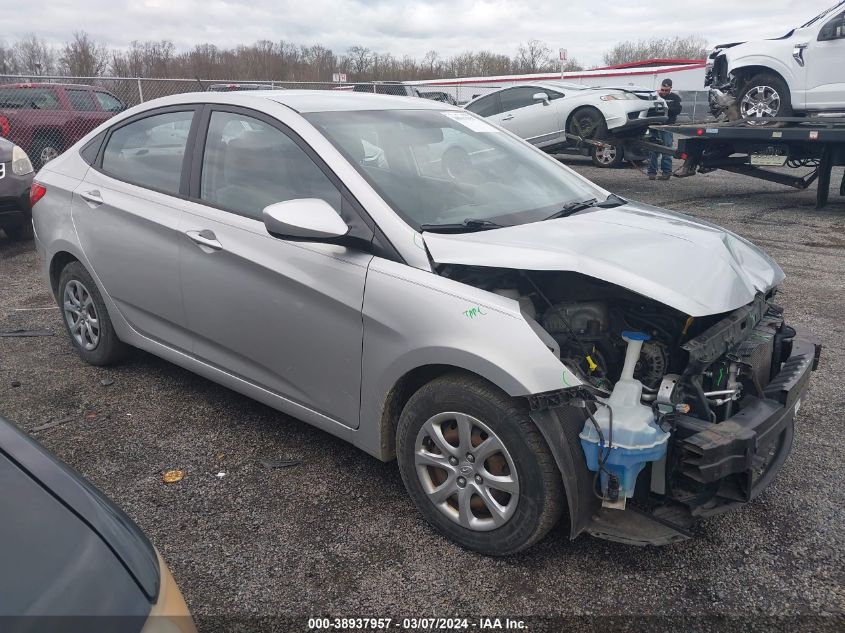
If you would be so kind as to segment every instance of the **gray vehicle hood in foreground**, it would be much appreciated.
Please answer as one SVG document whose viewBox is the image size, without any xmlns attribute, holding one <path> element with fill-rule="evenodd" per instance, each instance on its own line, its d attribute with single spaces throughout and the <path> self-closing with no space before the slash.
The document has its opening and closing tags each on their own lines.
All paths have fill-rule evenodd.
<svg viewBox="0 0 845 633">
<path fill-rule="evenodd" d="M 691 316 L 703 316 L 731 311 L 752 301 L 756 293 L 768 291 L 782 281 L 784 273 L 768 255 L 746 240 L 724 229 L 690 217 L 637 203 L 629 203 L 623 206 L 607 209 L 595 208 L 564 218 L 491 230 L 458 234 L 424 233 L 424 241 L 435 263 L 533 270 L 576 272 L 615 284 L 655 300 Z"/>
</svg>

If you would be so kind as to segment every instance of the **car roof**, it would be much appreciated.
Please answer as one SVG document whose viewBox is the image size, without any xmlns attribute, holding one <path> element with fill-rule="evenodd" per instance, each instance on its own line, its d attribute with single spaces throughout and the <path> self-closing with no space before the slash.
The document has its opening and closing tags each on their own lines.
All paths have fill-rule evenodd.
<svg viewBox="0 0 845 633">
<path fill-rule="evenodd" d="M 96 86 L 85 84 L 52 83 L 50 82 L 23 82 L 21 83 L 10 83 L 0 84 L 0 88 L 13 88 L 17 89 L 40 88 L 54 88 L 77 89 L 88 89 L 97 91 L 108 92 L 107 89 Z"/>
<path fill-rule="evenodd" d="M 296 90 L 279 89 L 275 90 L 255 90 L 223 92 L 205 92 L 183 93 L 145 102 L 145 106 L 160 106 L 190 103 L 215 103 L 256 107 L 256 98 L 275 102 L 286 106 L 299 113 L 342 111 L 414 110 L 461 110 L 455 106 L 423 98 L 334 90 Z"/>
<path fill-rule="evenodd" d="M 400 96 L 344 91 L 322 90 L 287 90 L 272 93 L 268 92 L 260 95 L 292 108 L 300 113 L 336 111 L 395 110 L 417 109 L 440 110 L 450 107 L 441 103 L 416 97 Z"/>
</svg>

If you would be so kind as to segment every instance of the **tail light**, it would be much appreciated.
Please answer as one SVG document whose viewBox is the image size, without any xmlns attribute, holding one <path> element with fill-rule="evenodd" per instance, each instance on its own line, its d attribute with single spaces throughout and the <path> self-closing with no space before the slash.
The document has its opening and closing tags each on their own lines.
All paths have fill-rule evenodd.
<svg viewBox="0 0 845 633">
<path fill-rule="evenodd" d="M 32 207 L 45 195 L 47 191 L 46 187 L 41 184 L 37 182 L 33 182 L 30 189 L 30 207 Z"/>
<path fill-rule="evenodd" d="M 5 116 L 0 116 L 0 136 L 4 137 L 8 137 L 10 133 L 10 124 L 9 119 Z"/>
</svg>

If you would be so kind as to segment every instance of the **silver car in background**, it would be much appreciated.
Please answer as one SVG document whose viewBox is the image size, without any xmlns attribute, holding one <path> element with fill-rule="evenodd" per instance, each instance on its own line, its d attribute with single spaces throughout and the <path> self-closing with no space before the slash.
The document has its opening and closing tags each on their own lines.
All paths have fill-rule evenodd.
<svg viewBox="0 0 845 633">
<path fill-rule="evenodd" d="M 37 249 L 72 343 L 83 359 L 98 366 L 117 362 L 137 346 L 351 442 L 382 461 L 395 459 L 412 501 L 434 528 L 465 547 L 496 556 L 520 551 L 542 538 L 568 508 L 568 529 L 631 543 L 667 543 L 686 538 L 692 518 L 718 512 L 758 496 L 779 469 L 791 447 L 793 420 L 818 357 L 818 345 L 789 327 L 772 299 L 784 273 L 765 254 L 747 241 L 711 224 L 621 199 L 586 180 L 529 144 L 464 110 L 430 100 L 357 93 L 280 91 L 183 94 L 149 102 L 113 117 L 37 174 L 40 200 L 32 209 Z"/>
<path fill-rule="evenodd" d="M 567 134 L 590 139 L 631 136 L 642 136 L 650 125 L 665 124 L 669 116 L 666 102 L 653 91 L 636 88 L 614 88 L 592 87 L 559 81 L 542 81 L 508 87 L 487 94 L 472 100 L 464 106 L 469 111 L 489 119 L 493 123 L 501 126 L 527 141 L 549 151 L 571 144 Z M 614 145 L 607 145 L 602 148 L 593 148 L 591 154 L 594 164 L 601 167 L 619 166 L 623 159 L 623 149 Z"/>
</svg>

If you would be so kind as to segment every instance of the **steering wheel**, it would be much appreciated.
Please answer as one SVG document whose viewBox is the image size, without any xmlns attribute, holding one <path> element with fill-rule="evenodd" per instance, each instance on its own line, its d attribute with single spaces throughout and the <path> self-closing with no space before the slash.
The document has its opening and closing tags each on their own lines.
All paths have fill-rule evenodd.
<svg viewBox="0 0 845 633">
<path fill-rule="evenodd" d="M 461 183 L 472 184 L 468 182 L 469 178 L 475 171 L 470 157 L 467 151 L 458 145 L 453 145 L 445 150 L 441 158 L 441 167 L 444 174 L 452 180 Z"/>
</svg>

